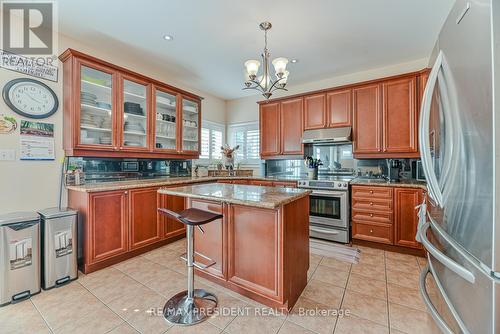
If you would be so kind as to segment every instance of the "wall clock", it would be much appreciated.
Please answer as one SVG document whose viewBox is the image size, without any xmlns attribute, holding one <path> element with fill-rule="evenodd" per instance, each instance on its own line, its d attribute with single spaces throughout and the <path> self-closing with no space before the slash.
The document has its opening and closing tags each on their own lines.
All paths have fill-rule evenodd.
<svg viewBox="0 0 500 334">
<path fill-rule="evenodd" d="M 10 81 L 4 86 L 2 94 L 5 102 L 13 111 L 24 117 L 39 119 L 48 117 L 56 112 L 59 104 L 57 96 L 52 89 L 45 84 L 37 80 L 26 78 L 19 78 Z"/>
</svg>

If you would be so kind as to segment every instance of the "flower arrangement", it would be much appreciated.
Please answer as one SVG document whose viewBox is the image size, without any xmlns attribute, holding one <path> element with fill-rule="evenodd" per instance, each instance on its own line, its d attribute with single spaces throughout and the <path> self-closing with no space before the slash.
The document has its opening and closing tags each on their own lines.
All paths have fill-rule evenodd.
<svg viewBox="0 0 500 334">
<path fill-rule="evenodd" d="M 239 145 L 236 146 L 232 148 L 227 144 L 223 145 L 225 146 L 221 146 L 221 152 L 223 156 L 223 164 L 226 168 L 227 169 L 231 169 L 231 171 L 234 167 L 234 153 L 238 148 L 239 150 Z"/>
<path fill-rule="evenodd" d="M 305 165 L 308 169 L 308 178 L 311 179 L 316 179 L 318 176 L 318 167 L 323 164 L 321 160 L 319 159 L 314 158 L 310 156 L 307 156 L 304 160 Z"/>
</svg>

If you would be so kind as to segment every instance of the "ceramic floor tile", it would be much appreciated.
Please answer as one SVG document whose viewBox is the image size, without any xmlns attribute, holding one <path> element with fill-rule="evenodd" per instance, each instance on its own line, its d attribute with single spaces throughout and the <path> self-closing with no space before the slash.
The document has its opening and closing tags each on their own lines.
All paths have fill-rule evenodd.
<svg viewBox="0 0 500 334">
<path fill-rule="evenodd" d="M 390 283 L 414 289 L 418 288 L 419 284 L 419 274 L 414 272 L 412 273 L 396 270 L 388 270 L 386 271 L 387 277 L 387 282 Z"/>
<path fill-rule="evenodd" d="M 342 304 L 342 310 L 349 311 L 352 315 L 375 322 L 383 326 L 388 326 L 388 316 L 387 301 L 385 300 L 372 297 L 364 295 L 354 291 L 347 290 Z"/>
<path fill-rule="evenodd" d="M 328 283 L 343 288 L 345 288 L 349 274 L 348 272 L 342 271 L 337 270 L 337 269 L 326 266 L 319 265 L 315 271 L 311 279 L 316 279 L 316 280 Z"/>
<path fill-rule="evenodd" d="M 115 281 L 99 286 L 91 291 L 95 296 L 105 303 L 108 303 L 142 287 L 142 284 L 127 276 L 119 278 Z"/>
<path fill-rule="evenodd" d="M 420 267 L 420 269 L 424 269 L 422 268 L 426 266 L 428 261 L 427 258 L 421 257 L 417 257 L 417 261 Z"/>
<path fill-rule="evenodd" d="M 434 321 L 429 313 L 399 305 L 390 303 L 389 305 L 390 323 L 391 330 L 395 329 L 407 334 L 438 334 L 440 331 L 435 324 Z"/>
<path fill-rule="evenodd" d="M 158 334 L 163 333 L 173 326 L 164 319 L 162 311 L 164 305 L 167 301 L 162 297 L 158 296 L 144 302 L 143 306 L 128 312 L 126 321 L 136 330 L 143 334 Z"/>
<path fill-rule="evenodd" d="M 142 286 L 134 290 L 115 299 L 107 304 L 113 311 L 123 318 L 126 319 L 130 318 L 137 310 L 143 311 L 162 306 L 161 302 L 165 303 L 167 299 L 156 292 L 146 287 Z"/>
<path fill-rule="evenodd" d="M 418 309 L 425 311 L 426 307 L 422 300 L 419 290 L 412 288 L 405 287 L 394 284 L 388 283 L 388 296 L 389 302 Z"/>
<path fill-rule="evenodd" d="M 220 329 L 213 325 L 207 322 L 203 322 L 192 326 L 174 326 L 169 329 L 166 333 L 169 334 L 197 334 L 201 333 L 206 334 L 216 334 L 221 333 L 221 329 Z"/>
<path fill-rule="evenodd" d="M 361 264 L 353 264 L 352 266 L 351 273 L 352 273 L 366 277 L 370 279 L 377 280 L 385 281 L 386 279 L 385 265 Z"/>
<path fill-rule="evenodd" d="M 394 270 L 401 271 L 409 273 L 415 273 L 418 275 L 419 271 L 420 273 L 420 268 L 417 262 L 417 259 L 415 258 L 407 260 L 399 260 L 388 258 L 386 258 L 386 269 L 389 270 Z"/>
<path fill-rule="evenodd" d="M 384 255 L 384 250 L 369 247 L 361 246 L 354 246 L 357 247 L 361 252 L 361 256 L 363 256 L 363 254 L 378 255 Z"/>
<path fill-rule="evenodd" d="M 31 298 L 34 304 L 53 331 L 69 322 L 78 320 L 99 307 L 103 305 L 97 298 L 84 288 L 78 282 L 74 282 L 69 285 L 47 291 L 41 293 L 38 298 Z"/>
<path fill-rule="evenodd" d="M 319 303 L 313 300 L 304 297 L 300 297 L 292 310 L 288 315 L 287 320 L 299 325 L 304 328 L 322 334 L 332 333 L 337 319 L 338 310 Z"/>
<path fill-rule="evenodd" d="M 287 320 L 286 320 L 280 329 L 278 333 L 279 334 L 315 334 L 315 333 L 302 327 Z"/>
<path fill-rule="evenodd" d="M 48 327 L 40 314 L 30 300 L 26 300 L 15 304 L 4 306 L 0 309 L 0 330 L 3 334 L 26 333 L 38 333 L 42 334 L 47 333 L 51 333 Z"/>
<path fill-rule="evenodd" d="M 168 269 L 161 265 L 151 261 L 146 258 L 142 257 L 136 257 L 127 261 L 121 262 L 114 267 L 132 278 L 142 283 L 150 282 L 153 279 L 160 277 L 168 271 Z"/>
<path fill-rule="evenodd" d="M 122 323 L 124 324 L 120 325 L 111 331 L 106 334 L 139 334 L 139 332 L 137 331 L 131 326 L 127 323 Z"/>
<path fill-rule="evenodd" d="M 367 253 L 369 254 L 361 254 L 359 258 L 359 264 L 373 265 L 376 266 L 384 266 L 385 264 L 385 258 L 383 254 L 371 254 Z"/>
<path fill-rule="evenodd" d="M 308 281 L 311 279 L 314 273 L 319 265 L 320 264 L 311 264 L 309 268 L 307 273 L 307 277 Z"/>
<path fill-rule="evenodd" d="M 125 276 L 125 274 L 113 267 L 109 267 L 86 275 L 78 279 L 78 282 L 88 289 L 93 290 L 98 287 L 107 284 L 111 284 L 120 278 Z"/>
<path fill-rule="evenodd" d="M 389 328 L 365 319 L 359 318 L 351 315 L 352 316 L 339 317 L 335 330 L 334 334 L 389 334 Z"/>
<path fill-rule="evenodd" d="M 167 298 L 169 298 L 178 293 L 187 289 L 187 278 L 183 275 L 174 271 L 169 271 L 168 274 L 164 275 L 152 280 L 145 284 L 148 287 Z"/>
<path fill-rule="evenodd" d="M 358 275 L 354 273 L 351 273 L 348 280 L 347 289 L 363 294 L 377 298 L 382 299 L 387 299 L 386 282 L 383 281 L 373 280 L 363 276 Z"/>
<path fill-rule="evenodd" d="M 243 301 L 237 298 L 225 293 L 215 293 L 217 297 L 218 301 L 217 307 L 212 314 L 208 320 L 212 324 L 218 327 L 218 328 L 223 329 L 239 314 L 245 311 L 246 307 L 247 309 L 253 308 L 253 306 L 249 305 Z"/>
<path fill-rule="evenodd" d="M 312 279 L 308 284 L 304 290 L 301 296 L 327 306 L 328 307 L 339 308 L 344 293 L 344 289 L 330 284 Z"/>
<path fill-rule="evenodd" d="M 323 256 L 316 254 L 310 253 L 310 259 L 309 261 L 310 265 L 317 264 L 319 264 L 321 261 L 323 257 Z"/>
<path fill-rule="evenodd" d="M 320 263 L 321 265 L 331 267 L 341 271 L 344 271 L 349 272 L 351 269 L 351 263 L 346 262 L 338 260 L 338 259 L 326 257 L 323 257 Z"/>
<path fill-rule="evenodd" d="M 417 259 L 417 257 L 409 254 L 404 254 L 395 252 L 385 251 L 385 257 L 389 259 L 404 261 L 412 261 Z"/>
<path fill-rule="evenodd" d="M 96 333 L 94 334 L 105 333 L 115 328 L 124 322 L 121 318 L 104 305 L 100 305 L 85 316 L 74 321 L 69 322 L 54 331 L 55 334 L 73 334 Z"/>
<path fill-rule="evenodd" d="M 286 317 L 278 312 L 278 315 L 269 309 L 252 309 L 249 314 L 243 315 L 238 315 L 223 331 L 230 334 L 239 334 L 243 333 L 248 334 L 276 334 L 285 321 Z"/>
</svg>

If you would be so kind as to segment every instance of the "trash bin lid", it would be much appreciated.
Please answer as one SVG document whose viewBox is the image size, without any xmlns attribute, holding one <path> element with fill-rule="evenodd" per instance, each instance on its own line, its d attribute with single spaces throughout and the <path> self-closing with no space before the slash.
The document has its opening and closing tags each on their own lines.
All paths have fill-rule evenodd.
<svg viewBox="0 0 500 334">
<path fill-rule="evenodd" d="M 5 225 L 23 222 L 39 220 L 39 215 L 35 212 L 30 211 L 27 211 L 23 212 L 14 212 L 0 215 L 0 226 Z"/>
<path fill-rule="evenodd" d="M 69 208 L 61 208 L 56 207 L 52 208 L 48 208 L 41 210 L 37 212 L 45 219 L 50 219 L 69 216 L 76 215 L 77 215 L 77 211 Z"/>
</svg>

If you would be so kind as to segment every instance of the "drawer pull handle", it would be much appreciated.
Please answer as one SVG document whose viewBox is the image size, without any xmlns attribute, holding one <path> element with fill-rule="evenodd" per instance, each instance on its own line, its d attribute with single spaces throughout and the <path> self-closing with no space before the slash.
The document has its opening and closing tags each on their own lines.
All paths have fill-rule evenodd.
<svg viewBox="0 0 500 334">
<path fill-rule="evenodd" d="M 370 217 L 373 217 L 373 213 L 370 213 Z"/>
<path fill-rule="evenodd" d="M 373 190 L 370 190 L 370 194 L 373 194 Z"/>
<path fill-rule="evenodd" d="M 370 202 L 370 206 L 373 206 L 373 202 Z"/>
<path fill-rule="evenodd" d="M 370 229 L 370 233 L 373 233 L 373 229 Z"/>
</svg>

